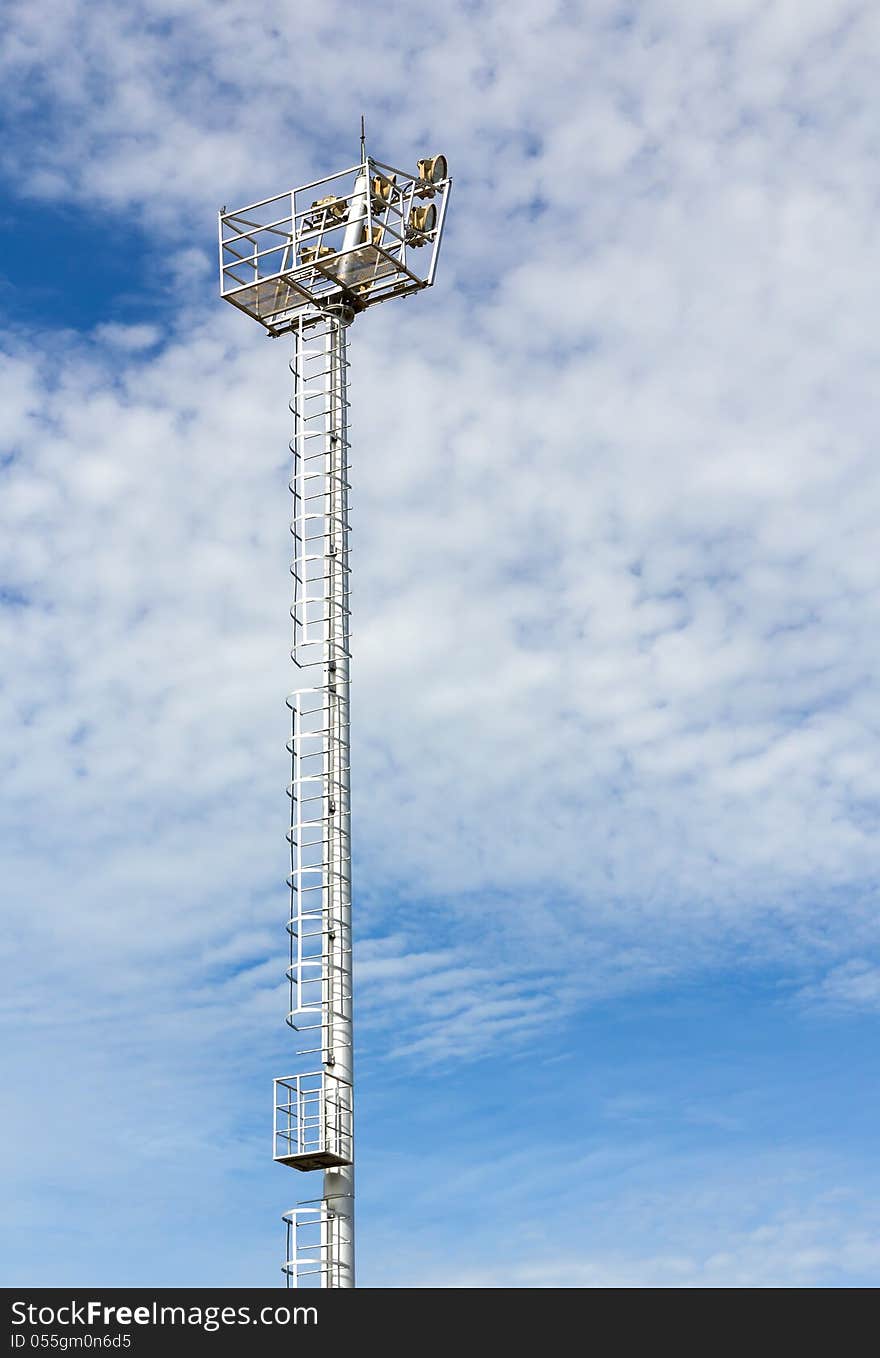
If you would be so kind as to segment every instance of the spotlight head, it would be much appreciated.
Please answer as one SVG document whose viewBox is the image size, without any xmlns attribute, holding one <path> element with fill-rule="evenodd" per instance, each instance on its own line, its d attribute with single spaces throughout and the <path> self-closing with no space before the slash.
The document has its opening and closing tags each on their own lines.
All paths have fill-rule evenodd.
<svg viewBox="0 0 880 1358">
<path fill-rule="evenodd" d="M 436 185 L 447 178 L 448 171 L 447 158 L 441 154 L 433 157 L 421 159 L 418 163 L 418 173 L 420 178 L 432 185 Z"/>
<path fill-rule="evenodd" d="M 448 175 L 448 166 L 446 157 L 442 155 L 424 158 L 418 161 L 417 171 L 420 183 L 416 193 L 420 198 L 433 197 L 435 187 L 446 179 Z"/>
<path fill-rule="evenodd" d="M 328 195 L 312 202 L 312 208 L 333 220 L 341 221 L 346 218 L 348 211 L 348 206 L 346 202 L 339 199 L 334 195 Z"/>
<path fill-rule="evenodd" d="M 397 178 L 396 173 L 389 178 L 382 174 L 375 174 L 372 178 L 371 185 L 372 207 L 374 212 L 382 212 L 391 200 Z"/>
<path fill-rule="evenodd" d="M 414 206 L 410 212 L 407 235 L 410 245 L 419 246 L 424 244 L 427 236 L 435 230 L 437 219 L 437 207 L 432 203 L 422 207 Z"/>
<path fill-rule="evenodd" d="M 316 260 L 334 254 L 333 248 L 326 246 L 322 246 L 318 247 L 314 246 L 304 246 L 301 251 L 301 260 L 303 264 L 313 263 Z"/>
</svg>

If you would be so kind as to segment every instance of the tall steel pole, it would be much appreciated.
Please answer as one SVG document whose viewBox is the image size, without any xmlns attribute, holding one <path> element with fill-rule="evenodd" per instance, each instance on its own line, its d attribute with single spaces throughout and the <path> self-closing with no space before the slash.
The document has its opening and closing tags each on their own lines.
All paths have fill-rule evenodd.
<svg viewBox="0 0 880 1358">
<path fill-rule="evenodd" d="M 293 660 L 300 683 L 287 699 L 291 710 L 290 919 L 289 1024 L 299 1036 L 299 1055 L 321 1054 L 323 1095 L 315 1112 L 324 1149 L 323 1216 L 317 1221 L 309 1212 L 294 1226 L 300 1237 L 299 1253 L 318 1250 L 327 1286 L 354 1287 L 354 1207 L 353 1080 L 349 691 L 350 676 L 348 467 L 347 330 L 353 313 L 342 305 L 328 314 L 303 315 L 293 329 L 292 459 L 293 534 Z M 334 1153 L 348 1163 L 326 1163 Z"/>
<path fill-rule="evenodd" d="M 330 624 L 326 681 L 329 736 L 327 750 L 329 799 L 328 808 L 328 953 L 329 959 L 326 1008 L 329 1016 L 326 1070 L 354 1090 L 354 1073 L 350 795 L 350 651 L 348 475 L 348 397 L 347 328 L 354 314 L 341 305 L 328 323 L 327 352 L 329 371 L 325 454 L 328 490 L 326 567 Z M 354 1216 L 354 1131 L 352 1106 L 348 1139 L 350 1162 L 324 1171 L 323 1196 L 328 1210 L 348 1223 L 338 1242 L 339 1287 L 355 1287 Z"/>
</svg>

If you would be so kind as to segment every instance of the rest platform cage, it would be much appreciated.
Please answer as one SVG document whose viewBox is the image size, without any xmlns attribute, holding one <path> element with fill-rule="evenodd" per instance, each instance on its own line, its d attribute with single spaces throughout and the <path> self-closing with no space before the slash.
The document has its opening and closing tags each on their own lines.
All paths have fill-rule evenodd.
<svg viewBox="0 0 880 1358">
<path fill-rule="evenodd" d="M 351 1084 L 326 1071 L 275 1078 L 274 1084 L 273 1159 L 301 1171 L 332 1168 L 352 1163 L 353 1123 L 352 1090 Z"/>
</svg>

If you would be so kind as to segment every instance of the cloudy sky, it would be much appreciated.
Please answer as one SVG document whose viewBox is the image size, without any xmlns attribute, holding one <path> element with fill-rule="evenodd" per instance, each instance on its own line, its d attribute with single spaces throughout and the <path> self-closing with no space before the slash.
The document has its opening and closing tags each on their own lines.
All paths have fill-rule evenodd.
<svg viewBox="0 0 880 1358">
<path fill-rule="evenodd" d="M 10 0 L 0 45 L 1 309 L 0 585 L 4 1075 L 4 1283 L 263 1286 L 280 1280 L 281 1215 L 305 1184 L 270 1161 L 271 1079 L 290 1064 L 284 1023 L 285 693 L 289 685 L 287 349 L 216 297 L 216 210 L 267 196 L 353 162 L 362 110 L 372 152 L 401 166 L 443 150 L 456 180 L 436 288 L 353 327 L 353 803 L 358 933 L 360 1280 L 364 1286 L 842 1286 L 880 1277 L 877 871 L 880 866 L 880 623 L 877 208 L 880 186 L 875 95 L 880 13 L 849 0 L 554 0 L 357 5 L 348 0 L 153 0 L 121 6 L 106 0 Z"/>
</svg>

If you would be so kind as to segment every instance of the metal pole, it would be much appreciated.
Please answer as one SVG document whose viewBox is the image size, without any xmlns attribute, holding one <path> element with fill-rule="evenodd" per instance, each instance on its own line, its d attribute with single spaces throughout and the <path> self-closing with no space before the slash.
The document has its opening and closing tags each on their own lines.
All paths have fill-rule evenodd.
<svg viewBox="0 0 880 1358">
<path fill-rule="evenodd" d="M 347 326 L 353 317 L 343 310 L 327 322 L 328 389 L 327 449 L 328 471 L 328 534 L 327 567 L 329 614 L 327 666 L 329 827 L 328 916 L 328 1003 L 329 1027 L 326 1069 L 353 1088 L 352 953 L 349 748 L 350 744 L 349 669 L 350 664 L 347 399 Z M 354 1149 L 352 1128 L 351 1164 L 324 1170 L 323 1198 L 328 1211 L 339 1219 L 335 1233 L 334 1266 L 329 1272 L 328 1286 L 355 1287 L 354 1244 Z"/>
</svg>

